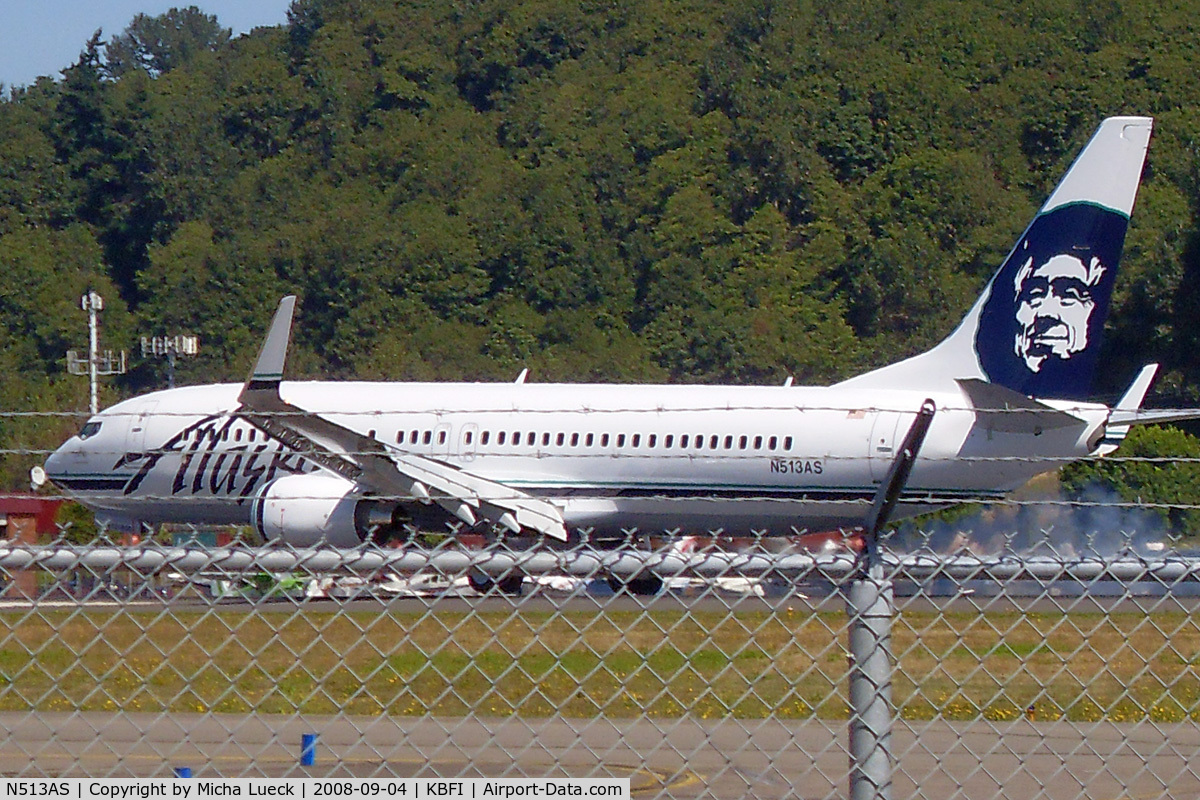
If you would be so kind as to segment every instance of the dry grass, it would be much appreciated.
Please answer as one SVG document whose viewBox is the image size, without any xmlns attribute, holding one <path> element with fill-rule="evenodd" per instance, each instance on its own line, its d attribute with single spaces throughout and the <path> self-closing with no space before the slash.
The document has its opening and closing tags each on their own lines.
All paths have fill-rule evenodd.
<svg viewBox="0 0 1200 800">
<path fill-rule="evenodd" d="M 0 709 L 174 711 L 389 714 L 653 717 L 845 717 L 845 617 L 839 613 L 497 613 L 323 613 L 287 610 L 255 612 L 216 610 L 192 613 L 71 611 L 0 615 Z M 899 659 L 894 700 L 907 718 L 1006 719 L 1027 713 L 1039 718 L 1179 721 L 1200 718 L 1200 625 L 1185 613 L 1087 615 L 903 614 L 894 628 L 893 649 Z"/>
</svg>

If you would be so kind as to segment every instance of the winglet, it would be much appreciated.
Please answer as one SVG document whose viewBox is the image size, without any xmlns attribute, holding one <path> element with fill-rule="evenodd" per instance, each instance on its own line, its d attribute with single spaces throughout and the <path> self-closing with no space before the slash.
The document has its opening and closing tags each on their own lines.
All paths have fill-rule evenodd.
<svg viewBox="0 0 1200 800">
<path fill-rule="evenodd" d="M 1139 409 L 1144 401 L 1147 393 L 1159 367 L 1158 363 L 1152 363 L 1144 366 L 1126 392 L 1113 408 L 1118 411 L 1135 411 Z"/>
<path fill-rule="evenodd" d="M 1108 455 L 1115 451 L 1124 440 L 1130 429 L 1130 422 L 1140 422 L 1138 413 L 1159 367 L 1156 363 L 1145 365 L 1128 389 L 1114 407 L 1109 416 L 1103 437 L 1097 447 L 1096 454 L 1102 456 Z"/>
<path fill-rule="evenodd" d="M 269 389 L 278 385 L 282 378 L 287 352 L 296 299 L 295 295 L 289 295 L 282 298 L 265 340 L 259 352 L 254 368 L 243 390 L 243 394 L 247 391 L 259 389 Z"/>
</svg>

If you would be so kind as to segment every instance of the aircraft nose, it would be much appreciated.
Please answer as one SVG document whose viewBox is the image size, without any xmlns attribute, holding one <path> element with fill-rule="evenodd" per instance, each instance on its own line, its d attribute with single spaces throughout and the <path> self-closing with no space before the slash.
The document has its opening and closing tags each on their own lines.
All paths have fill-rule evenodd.
<svg viewBox="0 0 1200 800">
<path fill-rule="evenodd" d="M 78 434 L 71 437 L 51 453 L 46 459 L 43 465 L 45 477 L 64 488 L 64 480 L 82 471 L 86 471 L 86 466 L 88 459 L 88 449 L 83 438 Z"/>
<path fill-rule="evenodd" d="M 57 483 L 69 470 L 70 461 L 77 461 L 80 455 L 77 448 L 72 446 L 73 439 L 61 445 L 48 456 L 43 465 L 45 476 L 50 480 Z"/>
</svg>

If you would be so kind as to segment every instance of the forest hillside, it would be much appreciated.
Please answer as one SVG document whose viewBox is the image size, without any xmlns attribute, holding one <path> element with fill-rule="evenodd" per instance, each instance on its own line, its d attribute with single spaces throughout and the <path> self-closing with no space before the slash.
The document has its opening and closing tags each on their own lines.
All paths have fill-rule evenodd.
<svg viewBox="0 0 1200 800">
<path fill-rule="evenodd" d="M 105 385 L 102 402 L 165 385 L 165 364 L 139 357 L 138 334 L 192 333 L 201 339 L 201 354 L 178 363 L 178 383 L 243 379 L 278 297 L 297 292 L 301 303 L 291 370 L 293 377 L 508 380 L 528 366 L 532 381 L 829 382 L 928 348 L 952 329 L 1099 121 L 1113 114 L 1153 114 L 1157 123 L 1106 337 L 1101 396 L 1117 394 L 1146 360 L 1165 364 L 1155 397 L 1195 404 L 1199 373 L 1200 69 L 1194 23 L 1200 4 L 1095 3 L 857 2 L 639 0 L 635 2 L 295 0 L 285 25 L 234 38 L 200 8 L 180 9 L 80 43 L 81 57 L 58 78 L 6 89 L 0 107 L 0 375 L 1 483 L 19 488 L 35 458 L 10 453 L 55 446 L 79 421 L 28 413 L 86 408 L 87 382 L 65 372 L 64 351 L 87 344 L 79 298 L 89 286 L 104 295 L 102 346 L 132 352 L 131 371 Z"/>
</svg>

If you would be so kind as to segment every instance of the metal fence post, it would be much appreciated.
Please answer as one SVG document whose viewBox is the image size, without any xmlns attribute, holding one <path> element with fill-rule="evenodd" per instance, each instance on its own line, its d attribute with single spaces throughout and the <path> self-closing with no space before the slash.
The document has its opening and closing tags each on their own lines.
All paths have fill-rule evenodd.
<svg viewBox="0 0 1200 800">
<path fill-rule="evenodd" d="M 849 677 L 850 716 L 849 733 L 849 784 L 851 800 L 891 800 L 893 757 L 890 740 L 892 724 L 892 663 L 890 637 L 894 611 L 892 576 L 886 572 L 878 540 L 902 493 L 936 412 L 932 399 L 926 399 L 906 434 L 884 479 L 880 484 L 864 526 L 864 547 L 856 570 L 850 576 L 847 595 L 848 631 L 850 654 Z"/>
<path fill-rule="evenodd" d="M 893 757 L 891 748 L 892 708 L 892 671 L 890 637 L 894 611 L 892 578 L 886 572 L 873 536 L 867 538 L 860 569 L 850 578 L 846 603 L 850 654 L 849 677 L 850 717 L 849 726 L 849 795 L 852 800 L 891 800 Z"/>
</svg>

